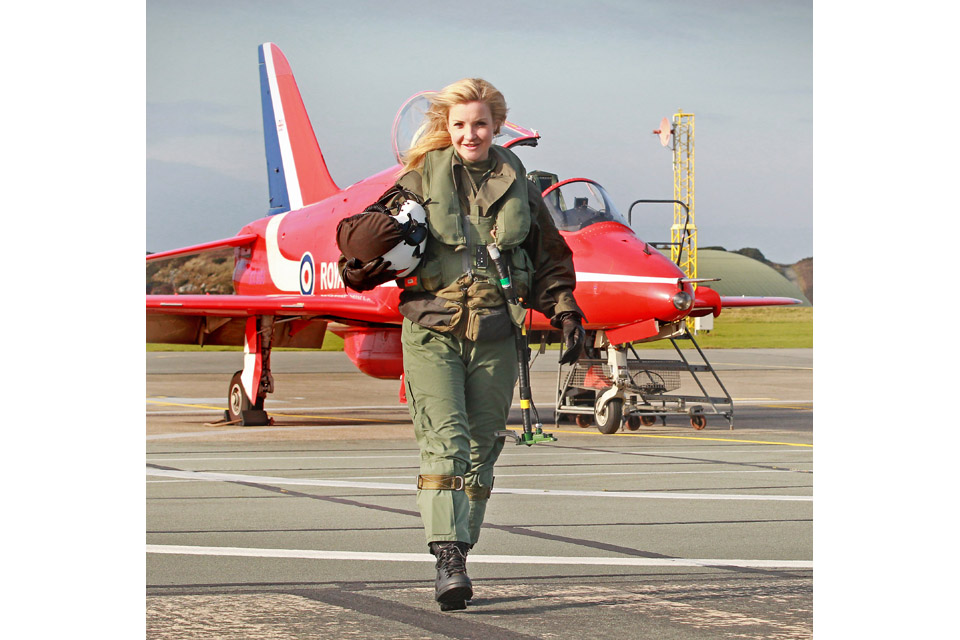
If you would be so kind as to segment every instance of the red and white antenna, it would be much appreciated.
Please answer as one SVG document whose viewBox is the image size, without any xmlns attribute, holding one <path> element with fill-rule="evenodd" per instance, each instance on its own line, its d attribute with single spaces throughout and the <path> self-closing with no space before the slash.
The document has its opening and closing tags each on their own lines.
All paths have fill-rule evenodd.
<svg viewBox="0 0 960 640">
<path fill-rule="evenodd" d="M 662 146 L 666 147 L 669 146 L 670 138 L 673 133 L 668 118 L 664 117 L 661 121 L 659 129 L 653 131 L 653 133 L 658 135 Z"/>
</svg>

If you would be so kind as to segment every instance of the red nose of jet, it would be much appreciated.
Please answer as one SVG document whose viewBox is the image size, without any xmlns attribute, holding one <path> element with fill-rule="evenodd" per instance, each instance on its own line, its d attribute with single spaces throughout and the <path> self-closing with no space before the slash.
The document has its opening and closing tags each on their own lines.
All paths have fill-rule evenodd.
<svg viewBox="0 0 960 640">
<path fill-rule="evenodd" d="M 627 227 L 616 222 L 601 222 L 575 232 L 562 234 L 573 252 L 577 277 L 576 298 L 587 317 L 586 328 L 603 329 L 653 320 L 664 322 L 674 322 L 687 316 L 692 308 L 694 292 L 691 285 L 681 283 L 684 273 L 665 256 L 639 238 Z"/>
</svg>

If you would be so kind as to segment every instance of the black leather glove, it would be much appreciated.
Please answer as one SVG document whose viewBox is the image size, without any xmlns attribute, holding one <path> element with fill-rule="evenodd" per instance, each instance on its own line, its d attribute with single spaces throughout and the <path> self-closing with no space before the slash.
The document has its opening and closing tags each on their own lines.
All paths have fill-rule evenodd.
<svg viewBox="0 0 960 640">
<path fill-rule="evenodd" d="M 387 272 L 391 264 L 380 256 L 364 264 L 355 258 L 345 262 L 341 276 L 346 286 L 359 292 L 370 290 L 381 284 L 395 278 L 393 274 Z"/>
<path fill-rule="evenodd" d="M 577 361 L 581 357 L 585 342 L 585 333 L 580 315 L 572 312 L 564 312 L 559 319 L 563 337 L 563 342 L 562 351 L 559 361 L 562 364 L 571 364 Z"/>
</svg>

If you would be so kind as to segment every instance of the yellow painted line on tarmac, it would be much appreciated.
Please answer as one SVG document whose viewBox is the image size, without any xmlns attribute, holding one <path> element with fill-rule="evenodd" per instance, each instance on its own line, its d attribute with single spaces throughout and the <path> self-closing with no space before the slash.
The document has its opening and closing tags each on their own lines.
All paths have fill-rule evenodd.
<svg viewBox="0 0 960 640">
<path fill-rule="evenodd" d="M 321 416 L 305 414 L 286 414 L 273 412 L 271 411 L 268 415 L 277 417 L 298 418 L 309 418 L 335 421 L 340 420 L 360 422 L 380 423 L 384 423 L 384 420 L 337 416 Z"/>
<path fill-rule="evenodd" d="M 761 441 L 727 438 L 716 438 L 685 436 L 677 436 L 646 434 L 624 433 L 614 433 L 607 436 L 636 437 L 645 438 L 676 439 L 706 441 L 711 441 L 737 443 L 776 445 L 813 448 L 812 444 L 793 443 L 787 442 Z M 559 433 L 577 435 L 596 435 L 598 434 L 581 431 L 569 431 L 552 429 L 549 433 Z"/>
<path fill-rule="evenodd" d="M 163 406 L 169 406 L 193 408 L 210 409 L 223 411 L 224 407 L 219 407 L 201 404 L 194 404 L 178 403 L 164 402 L 148 399 L 145 402 L 152 404 Z"/>
<path fill-rule="evenodd" d="M 374 423 L 383 422 L 383 420 L 357 418 L 353 417 L 333 416 L 322 416 L 303 414 L 289 414 L 277 413 L 272 411 L 268 414 L 273 417 L 302 418 L 307 418 L 327 420 L 340 420 L 366 422 L 372 422 Z M 148 399 L 145 402 L 152 404 L 163 406 L 169 406 L 204 409 L 210 409 L 220 411 L 225 411 L 224 407 L 220 407 L 201 404 L 171 403 Z"/>
</svg>

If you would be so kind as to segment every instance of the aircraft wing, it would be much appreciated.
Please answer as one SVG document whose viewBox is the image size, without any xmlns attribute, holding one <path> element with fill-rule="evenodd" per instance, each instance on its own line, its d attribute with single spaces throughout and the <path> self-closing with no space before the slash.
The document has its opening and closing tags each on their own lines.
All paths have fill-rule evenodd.
<svg viewBox="0 0 960 640">
<path fill-rule="evenodd" d="M 802 301 L 794 298 L 784 297 L 748 296 L 720 296 L 715 290 L 701 285 L 696 290 L 696 295 L 693 309 L 690 314 L 691 317 L 699 317 L 709 315 L 719 316 L 723 308 L 773 306 L 785 306 L 802 304 Z"/>
<path fill-rule="evenodd" d="M 229 238 L 201 244 L 168 251 L 150 254 L 146 256 L 147 262 L 164 260 L 175 257 L 181 257 L 213 252 L 218 249 L 236 248 L 250 245 L 254 243 L 258 237 L 256 234 L 242 234 Z"/>
<path fill-rule="evenodd" d="M 335 296 L 267 295 L 146 295 L 146 343 L 157 343 L 243 346 L 247 319 L 259 316 L 273 316 L 277 330 L 274 335 L 273 346 L 300 348 L 321 348 L 328 322 L 367 326 L 383 326 L 395 323 L 399 329 L 400 318 L 395 304 L 391 304 L 381 296 L 368 296 L 347 293 Z"/>
<path fill-rule="evenodd" d="M 261 315 L 317 317 L 327 320 L 381 324 L 395 315 L 399 318 L 394 309 L 380 299 L 371 297 L 356 298 L 349 294 L 338 296 L 267 295 L 262 296 L 244 295 L 146 295 L 146 314 L 192 315 L 240 318 Z"/>
<path fill-rule="evenodd" d="M 803 302 L 798 299 L 786 297 L 730 296 L 720 296 L 723 307 L 731 308 L 736 307 L 780 306 L 799 305 Z"/>
</svg>

